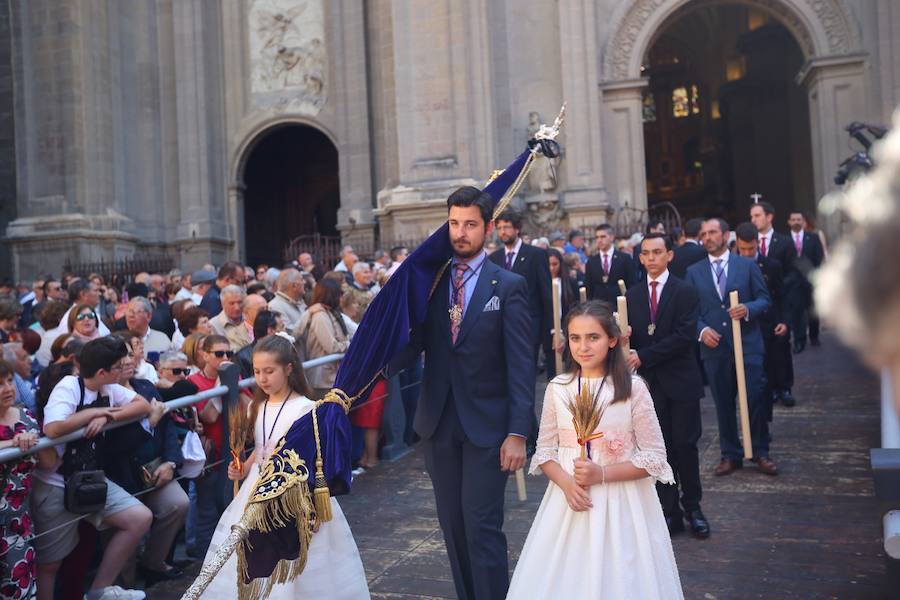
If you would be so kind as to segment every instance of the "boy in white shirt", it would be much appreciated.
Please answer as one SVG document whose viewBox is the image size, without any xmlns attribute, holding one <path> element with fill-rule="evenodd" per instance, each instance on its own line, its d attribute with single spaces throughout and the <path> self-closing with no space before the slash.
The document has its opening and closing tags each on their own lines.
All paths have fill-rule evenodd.
<svg viewBox="0 0 900 600">
<path fill-rule="evenodd" d="M 31 506 L 37 534 L 34 543 L 38 559 L 38 600 L 52 600 L 56 575 L 62 561 L 78 544 L 78 515 L 65 509 L 65 493 L 66 479 L 62 473 L 67 448 L 77 444 L 80 453 L 95 441 L 107 423 L 147 414 L 151 408 L 147 400 L 117 383 L 121 369 L 121 361 L 129 353 L 125 343 L 119 338 L 107 336 L 89 341 L 83 348 L 80 361 L 80 377 L 66 376 L 54 387 L 44 410 L 43 433 L 53 439 L 85 427 L 85 440 L 56 446 L 57 460 L 54 470 L 35 470 Z M 99 530 L 110 528 L 117 530 L 110 539 L 90 589 L 85 596 L 86 600 L 140 600 L 146 597 L 142 591 L 126 590 L 113 584 L 152 523 L 152 513 L 148 508 L 113 482 L 107 479 L 107 492 L 104 508 L 85 518 Z M 101 469 L 103 465 L 92 465 L 88 470 Z"/>
</svg>

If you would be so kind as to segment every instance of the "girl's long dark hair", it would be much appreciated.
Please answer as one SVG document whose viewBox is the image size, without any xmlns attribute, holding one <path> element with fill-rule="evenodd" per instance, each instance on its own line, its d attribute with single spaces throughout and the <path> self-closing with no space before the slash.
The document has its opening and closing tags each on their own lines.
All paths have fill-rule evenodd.
<svg viewBox="0 0 900 600">
<path fill-rule="evenodd" d="M 548 257 L 553 256 L 559 261 L 559 272 L 563 311 L 564 315 L 572 305 L 576 303 L 577 299 L 574 293 L 574 280 L 571 276 L 571 268 L 564 262 L 562 253 L 555 248 L 547 248 Z"/>
<path fill-rule="evenodd" d="M 570 373 L 572 377 L 571 381 L 580 374 L 581 368 L 573 358 L 568 343 L 568 335 L 569 325 L 574 317 L 585 316 L 595 319 L 610 338 L 621 338 L 622 333 L 609 304 L 603 301 L 593 300 L 574 306 L 567 314 L 564 327 L 564 331 L 567 342 L 564 354 L 564 371 Z M 615 347 L 609 349 L 605 363 L 605 368 L 607 376 L 614 387 L 613 403 L 626 400 L 630 397 L 632 388 L 632 376 L 629 370 L 621 343 L 617 343 Z"/>
<path fill-rule="evenodd" d="M 253 356 L 259 353 L 268 353 L 274 356 L 278 364 L 285 367 L 289 365 L 293 367 L 288 377 L 288 385 L 292 391 L 312 399 L 313 391 L 307 380 L 296 348 L 288 339 L 277 335 L 270 335 L 258 340 L 253 349 Z M 249 419 L 247 426 L 253 430 L 260 406 L 269 398 L 259 386 L 255 386 L 253 399 L 250 406 Z"/>
</svg>

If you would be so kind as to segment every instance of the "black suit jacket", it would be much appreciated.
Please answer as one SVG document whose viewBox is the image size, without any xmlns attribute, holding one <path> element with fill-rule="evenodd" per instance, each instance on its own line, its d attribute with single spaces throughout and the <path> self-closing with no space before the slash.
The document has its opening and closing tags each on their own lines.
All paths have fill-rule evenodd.
<svg viewBox="0 0 900 600">
<path fill-rule="evenodd" d="M 626 289 L 630 289 L 638 279 L 638 274 L 632 258 L 625 253 L 615 250 L 610 261 L 609 275 L 607 280 L 604 284 L 603 278 L 604 274 L 602 256 L 598 254 L 590 257 L 586 266 L 585 282 L 588 298 L 592 300 L 602 300 L 608 302 L 615 308 L 618 296 L 620 292 L 617 281 L 621 278 L 626 285 Z"/>
<path fill-rule="evenodd" d="M 511 271 L 525 278 L 528 291 L 528 306 L 531 317 L 531 336 L 532 344 L 536 345 L 542 341 L 546 333 L 552 329 L 552 306 L 551 283 L 548 256 L 546 251 L 540 248 L 523 243 L 518 253 L 514 258 L 514 262 Z M 506 253 L 505 248 L 499 248 L 488 257 L 493 263 L 505 269 Z"/>
<path fill-rule="evenodd" d="M 768 288 L 771 301 L 771 306 L 761 315 L 760 320 L 764 338 L 770 338 L 774 336 L 774 328 L 778 323 L 790 323 L 790 313 L 784 283 L 782 266 L 778 261 L 758 254 L 756 260 Z"/>
<path fill-rule="evenodd" d="M 429 440 L 437 428 L 448 401 L 452 401 L 466 437 L 477 447 L 492 448 L 500 446 L 509 433 L 529 436 L 534 418 L 535 363 L 529 334 L 531 327 L 527 298 L 527 285 L 524 278 L 497 266 L 489 260 L 485 260 L 472 297 L 465 312 L 456 343 L 451 342 L 449 310 L 450 300 L 449 267 L 445 272 L 431 297 L 423 325 L 412 331 L 409 345 L 392 359 L 387 372 L 392 375 L 409 366 L 425 351 L 425 359 L 421 398 L 415 415 L 414 428 L 421 438 Z"/>
<path fill-rule="evenodd" d="M 780 264 L 782 268 L 782 273 L 785 280 L 785 285 L 790 286 L 794 278 L 795 259 L 797 255 L 791 236 L 773 230 L 772 238 L 767 248 L 766 258 L 777 260 Z"/>
<path fill-rule="evenodd" d="M 824 250 L 819 237 L 816 233 L 812 233 L 804 231 L 802 245 L 802 254 L 794 257 L 796 271 L 797 269 L 807 280 L 811 271 L 821 266 L 824 259 Z M 791 241 L 793 244 L 793 237 Z"/>
<path fill-rule="evenodd" d="M 699 309 L 698 294 L 692 285 L 670 274 L 658 300 L 657 318 L 653 334 L 649 334 L 650 318 L 650 297 L 647 285 L 643 282 L 630 288 L 627 293 L 629 323 L 632 329 L 630 345 L 636 351 L 642 363 L 639 372 L 653 389 L 658 386 L 672 399 L 684 398 L 691 399 L 701 398 L 704 394 L 702 377 L 694 348 L 696 344 L 696 332 Z"/>
<path fill-rule="evenodd" d="M 684 280 L 689 266 L 706 258 L 707 253 L 704 247 L 698 243 L 686 242 L 685 244 L 674 249 L 674 256 L 668 267 L 670 274 Z"/>
</svg>

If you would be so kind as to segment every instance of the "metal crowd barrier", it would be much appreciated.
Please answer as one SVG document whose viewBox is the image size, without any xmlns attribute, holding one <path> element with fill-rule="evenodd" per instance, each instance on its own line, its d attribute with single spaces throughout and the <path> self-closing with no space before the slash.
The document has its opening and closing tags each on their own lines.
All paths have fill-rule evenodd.
<svg viewBox="0 0 900 600">
<path fill-rule="evenodd" d="M 255 378 L 239 379 L 239 366 L 234 363 L 227 363 L 219 370 L 221 385 L 205 391 L 173 400 L 165 403 L 167 413 L 177 409 L 191 406 L 203 400 L 238 393 L 238 391 L 255 385 Z M 34 453 L 46 448 L 78 440 L 84 437 L 85 427 L 57 438 L 41 437 L 37 444 L 28 450 L 23 451 L 17 448 L 11 448 L 0 450 L 0 464 Z M 338 361 L 343 358 L 344 354 L 332 354 L 303 362 L 303 367 L 306 369 Z M 142 420 L 145 417 L 136 417 L 126 420 L 108 423 L 102 430 L 106 431 Z M 224 439 L 228 439 L 226 430 Z"/>
<path fill-rule="evenodd" d="M 884 371 L 881 378 L 881 447 L 870 449 L 870 462 L 874 481 L 875 495 L 879 503 L 879 512 L 882 516 L 883 540 L 887 579 L 887 589 L 894 590 L 900 589 L 900 420 L 893 401 L 893 386 L 900 385 L 898 381 L 892 381 L 888 372 Z"/>
</svg>

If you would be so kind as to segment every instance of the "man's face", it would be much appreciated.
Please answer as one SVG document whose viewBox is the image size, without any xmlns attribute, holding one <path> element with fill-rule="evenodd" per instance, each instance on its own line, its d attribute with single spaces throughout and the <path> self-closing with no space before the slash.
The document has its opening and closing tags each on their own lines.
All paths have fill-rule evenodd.
<svg viewBox="0 0 900 600">
<path fill-rule="evenodd" d="M 191 278 L 191 274 L 186 274 L 181 277 L 181 285 L 184 289 L 191 290 L 192 284 Z"/>
<path fill-rule="evenodd" d="M 495 229 L 501 241 L 505 245 L 514 245 L 519 235 L 519 230 L 515 228 L 510 221 L 502 220 L 498 220 L 495 225 Z"/>
<path fill-rule="evenodd" d="M 243 311 L 244 319 L 248 324 L 252 325 L 255 321 L 255 319 L 260 310 L 264 309 L 266 306 L 266 300 L 261 296 L 257 294 L 252 295 L 247 297 L 246 302 L 246 306 Z"/>
<path fill-rule="evenodd" d="M 95 378 L 100 385 L 111 385 L 119 382 L 124 370 L 132 363 L 130 356 L 126 356 L 113 364 L 109 370 L 101 369 L 97 371 Z"/>
<path fill-rule="evenodd" d="M 399 251 L 398 251 L 396 260 L 395 262 L 399 263 L 406 259 L 408 255 L 408 250 L 404 249 L 403 249 Z"/>
<path fill-rule="evenodd" d="M 371 269 L 368 265 L 358 267 L 354 274 L 354 278 L 357 283 L 362 287 L 366 287 L 370 286 L 373 280 L 373 275 Z"/>
<path fill-rule="evenodd" d="M 100 297 L 98 284 L 92 281 L 89 288 L 82 292 L 78 301 L 78 303 L 85 304 L 95 308 L 99 303 Z"/>
<path fill-rule="evenodd" d="M 585 241 L 584 237 L 579 235 L 572 238 L 571 243 L 575 248 L 580 249 L 584 247 L 584 243 Z"/>
<path fill-rule="evenodd" d="M 606 252 L 611 248 L 613 241 L 613 237 L 610 231 L 605 229 L 603 229 L 596 231 L 595 236 L 597 249 L 602 252 Z"/>
<path fill-rule="evenodd" d="M 18 347 L 15 352 L 16 358 L 14 366 L 17 373 L 24 379 L 28 379 L 31 374 L 31 362 L 27 353 L 22 347 Z"/>
<path fill-rule="evenodd" d="M 673 257 L 673 252 L 668 250 L 664 240 L 660 238 L 653 238 L 644 240 L 641 246 L 640 260 L 650 277 L 656 278 L 666 270 L 669 263 Z"/>
<path fill-rule="evenodd" d="M 170 277 L 170 282 L 176 290 L 182 286 L 182 282 L 183 276 L 179 275 L 174 275 Z"/>
<path fill-rule="evenodd" d="M 739 238 L 737 238 L 735 243 L 738 254 L 743 257 L 753 258 L 757 257 L 758 245 L 757 239 L 750 242 L 744 241 Z"/>
<path fill-rule="evenodd" d="M 128 304 L 125 314 L 127 327 L 130 330 L 143 335 L 147 332 L 151 316 L 142 303 L 133 301 Z"/>
<path fill-rule="evenodd" d="M 298 258 L 298 262 L 301 267 L 307 268 L 312 266 L 313 262 L 311 254 L 307 253 L 301 253 Z"/>
<path fill-rule="evenodd" d="M 305 282 L 303 277 L 298 277 L 297 280 L 291 283 L 288 288 L 289 295 L 294 301 L 298 300 L 302 297 L 305 292 Z"/>
<path fill-rule="evenodd" d="M 713 219 L 704 222 L 701 231 L 701 236 L 704 246 L 708 253 L 718 256 L 726 246 L 727 239 L 718 221 Z"/>
<path fill-rule="evenodd" d="M 483 248 L 486 237 L 490 234 L 492 227 L 490 223 L 486 224 L 478 206 L 473 205 L 468 207 L 454 206 L 450 207 L 448 218 L 450 240 L 457 258 L 466 259 L 476 256 Z"/>
<path fill-rule="evenodd" d="M 163 276 L 158 274 L 150 275 L 149 281 L 151 282 L 149 284 L 150 288 L 157 292 L 158 296 L 163 296 L 165 292 L 165 280 Z"/>
<path fill-rule="evenodd" d="M 658 223 L 650 229 L 651 233 L 657 233 L 664 234 L 666 233 L 665 226 L 663 223 Z"/>
<path fill-rule="evenodd" d="M 788 224 L 791 230 L 796 233 L 802 231 L 805 225 L 805 220 L 802 213 L 791 213 L 788 220 Z"/>
<path fill-rule="evenodd" d="M 38 280 L 33 283 L 32 288 L 33 293 L 34 292 L 35 296 L 35 300 L 38 302 L 44 300 L 44 295 L 43 290 L 44 280 Z"/>
<path fill-rule="evenodd" d="M 48 285 L 48 294 L 49 298 L 58 301 L 67 301 L 67 296 L 66 291 L 62 290 L 61 283 L 57 281 L 51 281 Z"/>
<path fill-rule="evenodd" d="M 774 215 L 767 215 L 762 206 L 755 205 L 750 208 L 750 219 L 752 223 L 757 229 L 760 232 L 768 232 L 771 226 Z"/>
<path fill-rule="evenodd" d="M 239 294 L 229 294 L 221 296 L 221 300 L 223 311 L 228 319 L 232 321 L 237 321 L 241 319 L 243 308 L 243 300 Z"/>
<path fill-rule="evenodd" d="M 174 382 L 186 379 L 189 371 L 187 362 L 182 360 L 171 360 L 161 364 L 158 370 L 159 372 L 160 378 Z"/>
</svg>

